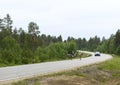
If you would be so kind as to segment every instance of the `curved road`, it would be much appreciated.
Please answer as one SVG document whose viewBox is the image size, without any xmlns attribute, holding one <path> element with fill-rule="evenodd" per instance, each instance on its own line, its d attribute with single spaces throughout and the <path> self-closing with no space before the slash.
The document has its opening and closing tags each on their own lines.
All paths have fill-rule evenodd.
<svg viewBox="0 0 120 85">
<path fill-rule="evenodd" d="M 65 70 L 72 69 L 76 67 L 79 67 L 88 65 L 102 62 L 112 58 L 112 56 L 105 54 L 101 54 L 101 56 L 93 56 L 86 58 L 82 58 L 82 60 L 79 59 L 67 60 L 62 61 L 50 62 L 36 64 L 22 65 L 18 66 L 4 67 L 0 68 L 0 83 L 7 82 L 5 81 L 9 81 L 13 80 L 11 81 L 18 79 L 18 80 L 24 78 L 26 78 L 39 75 L 45 74 L 52 73 Z M 90 51 L 89 53 L 91 53 Z"/>
</svg>

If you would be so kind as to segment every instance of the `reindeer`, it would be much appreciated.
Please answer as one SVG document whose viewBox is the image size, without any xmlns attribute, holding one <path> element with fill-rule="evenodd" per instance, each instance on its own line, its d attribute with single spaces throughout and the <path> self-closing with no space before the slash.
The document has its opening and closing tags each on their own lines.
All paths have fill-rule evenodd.
<svg viewBox="0 0 120 85">
<path fill-rule="evenodd" d="M 71 59 L 74 57 L 74 53 L 71 51 L 69 51 L 67 55 L 69 59 L 73 60 Z"/>
</svg>

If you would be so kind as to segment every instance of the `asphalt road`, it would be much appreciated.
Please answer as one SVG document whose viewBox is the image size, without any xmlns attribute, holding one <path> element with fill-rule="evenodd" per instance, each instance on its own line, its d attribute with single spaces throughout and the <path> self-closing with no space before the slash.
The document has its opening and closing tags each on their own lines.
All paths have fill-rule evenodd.
<svg viewBox="0 0 120 85">
<path fill-rule="evenodd" d="M 18 80 L 22 78 L 26 78 L 40 75 L 45 74 L 52 73 L 60 71 L 62 71 L 75 68 L 75 67 L 79 67 L 88 65 L 96 63 L 99 63 L 107 60 L 112 58 L 112 56 L 104 54 L 101 54 L 101 56 L 92 56 L 87 58 L 83 58 L 80 60 L 81 59 L 66 60 L 62 61 L 50 62 L 35 64 L 23 65 L 18 66 L 4 67 L 0 68 L 0 83 L 3 83 L 4 82 L 18 79 Z"/>
</svg>

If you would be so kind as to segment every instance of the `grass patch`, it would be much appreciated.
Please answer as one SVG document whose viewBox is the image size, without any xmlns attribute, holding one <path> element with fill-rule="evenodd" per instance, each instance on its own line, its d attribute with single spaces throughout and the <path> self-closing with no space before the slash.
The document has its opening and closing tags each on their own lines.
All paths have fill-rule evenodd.
<svg viewBox="0 0 120 85">
<path fill-rule="evenodd" d="M 103 63 L 99 66 L 99 69 L 114 70 L 120 70 L 120 57 L 116 56 L 113 56 L 115 57 L 111 60 Z"/>
</svg>

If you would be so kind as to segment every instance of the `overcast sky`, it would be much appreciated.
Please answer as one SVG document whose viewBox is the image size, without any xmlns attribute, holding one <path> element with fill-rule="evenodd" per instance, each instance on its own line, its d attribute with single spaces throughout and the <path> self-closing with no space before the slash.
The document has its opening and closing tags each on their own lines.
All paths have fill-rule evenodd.
<svg viewBox="0 0 120 85">
<path fill-rule="evenodd" d="M 32 21 L 37 23 L 38 24 L 40 28 L 41 34 L 44 33 L 44 34 L 57 36 L 62 35 L 63 39 L 67 39 L 68 36 L 72 36 L 75 38 L 79 38 L 79 37 L 83 38 L 84 37 L 88 39 L 90 37 L 92 37 L 96 35 L 100 37 L 106 36 L 104 37 L 108 38 L 111 34 L 115 34 L 115 33 L 120 27 L 120 0 L 0 0 L 0 18 L 3 18 L 8 13 L 9 13 L 13 21 L 14 28 L 15 26 L 18 28 L 22 27 L 25 31 L 26 29 L 27 31 L 28 23 Z"/>
</svg>

